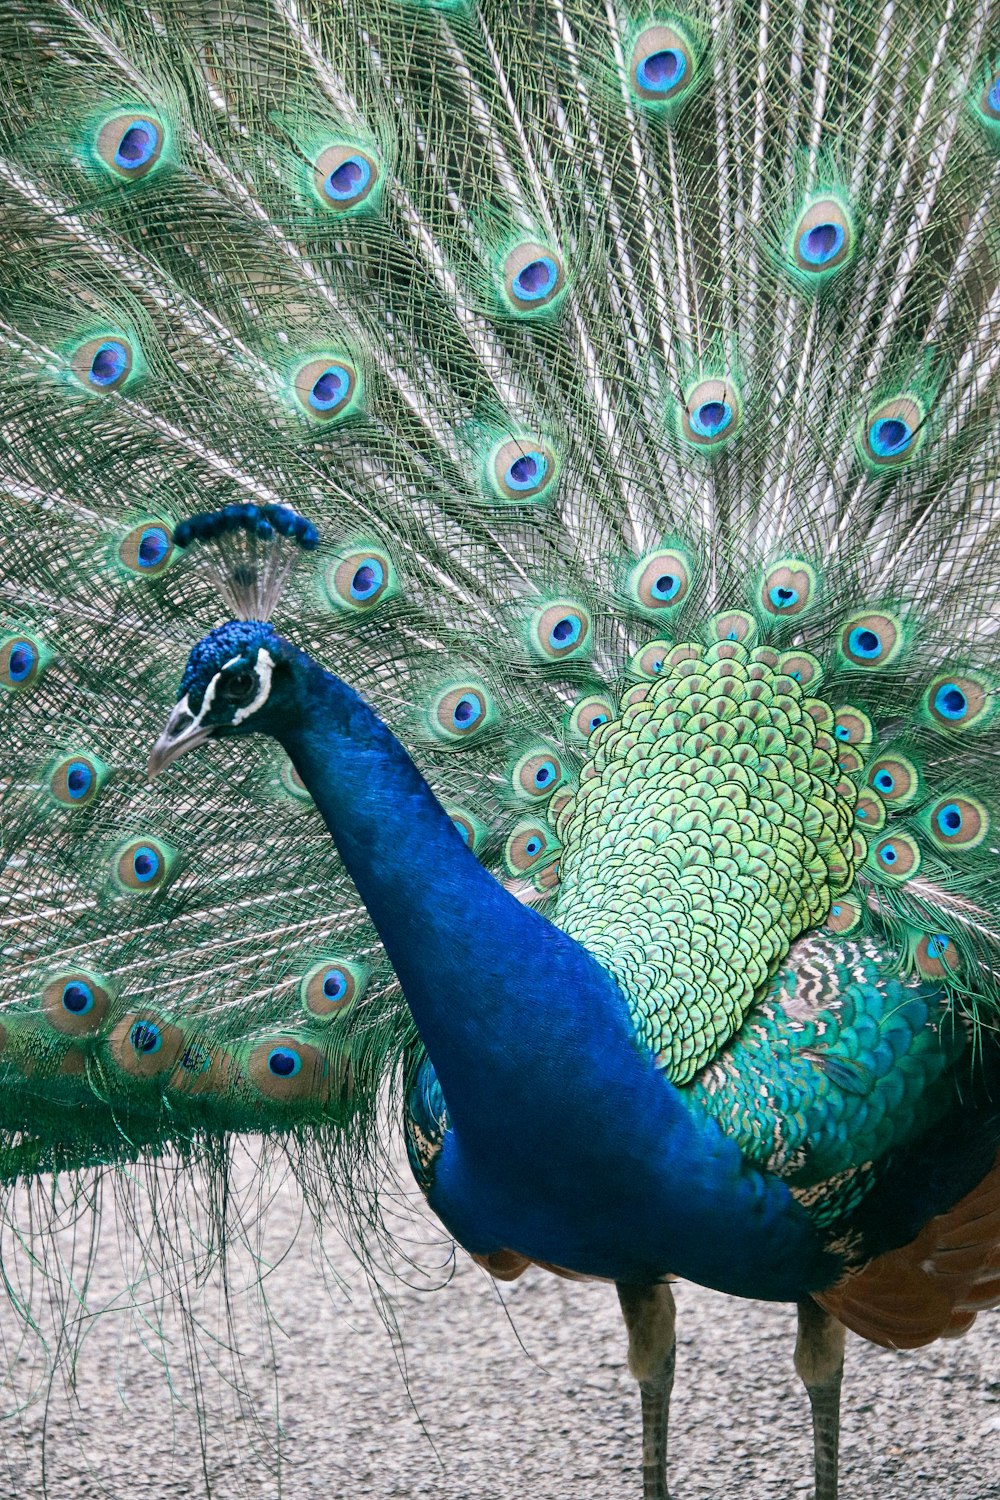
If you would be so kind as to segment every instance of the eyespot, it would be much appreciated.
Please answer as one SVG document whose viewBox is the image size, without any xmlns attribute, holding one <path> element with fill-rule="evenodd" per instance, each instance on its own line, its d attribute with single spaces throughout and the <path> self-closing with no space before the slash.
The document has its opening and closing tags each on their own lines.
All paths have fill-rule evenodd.
<svg viewBox="0 0 1000 1500">
<path fill-rule="evenodd" d="M 314 184 L 321 202 L 330 209 L 340 212 L 356 208 L 368 199 L 378 182 L 380 169 L 375 157 L 352 144 L 337 144 L 326 147 L 316 159 L 314 170 Z"/>
<path fill-rule="evenodd" d="M 847 664 L 872 670 L 884 668 L 896 658 L 903 640 L 902 621 L 890 614 L 869 611 L 850 616 L 842 628 L 839 642 L 841 654 Z"/>
<path fill-rule="evenodd" d="M 677 607 L 683 603 L 689 592 L 691 580 L 691 568 L 685 555 L 676 549 L 664 549 L 647 555 L 633 569 L 629 579 L 629 592 L 634 603 L 645 612 L 654 614 Z"/>
<path fill-rule="evenodd" d="M 893 881 L 905 880 L 916 874 L 920 866 L 920 850 L 914 839 L 905 833 L 892 833 L 881 839 L 869 849 L 868 864 L 885 877 Z"/>
<path fill-rule="evenodd" d="M 780 654 L 777 672 L 798 682 L 804 688 L 817 688 L 823 679 L 823 667 L 818 659 L 805 651 L 794 649 Z"/>
<path fill-rule="evenodd" d="M 654 681 L 664 673 L 666 662 L 673 647 L 670 641 L 661 639 L 649 643 L 634 654 L 630 661 L 630 671 L 635 675 Z"/>
<path fill-rule="evenodd" d="M 924 706 L 932 722 L 945 729 L 959 731 L 982 727 L 993 716 L 993 686 L 983 675 L 964 672 L 955 674 L 940 674 L 933 679 L 924 696 Z"/>
<path fill-rule="evenodd" d="M 922 406 L 912 397 L 904 395 L 883 402 L 864 422 L 860 440 L 862 455 L 873 467 L 884 468 L 906 461 L 914 456 L 921 446 L 926 414 Z"/>
<path fill-rule="evenodd" d="M 529 315 L 553 304 L 565 288 L 566 278 L 562 260 L 556 251 L 536 242 L 526 242 L 519 245 L 507 255 L 503 265 L 503 285 L 511 309 L 516 312 Z"/>
<path fill-rule="evenodd" d="M 151 1077 L 167 1072 L 174 1067 L 185 1048 L 184 1034 L 178 1027 L 167 1023 L 158 1015 L 146 1011 L 130 1013 L 120 1020 L 108 1038 L 112 1057 L 121 1070 L 139 1077 Z"/>
<path fill-rule="evenodd" d="M 847 263 L 853 252 L 855 235 L 852 221 L 845 206 L 834 197 L 824 197 L 812 201 L 798 217 L 791 238 L 791 263 L 797 271 L 812 279 L 823 276 L 840 269 Z"/>
<path fill-rule="evenodd" d="M 611 698 L 601 693 L 591 693 L 578 700 L 570 711 L 567 720 L 567 729 L 572 738 L 581 742 L 586 741 L 598 727 L 614 718 L 616 710 Z"/>
<path fill-rule="evenodd" d="M 152 520 L 143 522 L 129 530 L 119 543 L 118 556 L 121 563 L 131 572 L 148 577 L 154 577 L 164 572 L 170 564 L 174 555 L 172 532 L 165 524 L 159 521 Z"/>
<path fill-rule="evenodd" d="M 304 1008 L 313 1017 L 323 1018 L 343 1013 L 364 991 L 368 978 L 368 972 L 362 966 L 340 959 L 323 962 L 311 968 L 301 981 L 300 994 Z"/>
<path fill-rule="evenodd" d="M 925 816 L 924 822 L 927 833 L 938 848 L 971 849 L 982 842 L 990 829 L 990 818 L 987 809 L 977 798 L 961 795 L 940 798 L 929 810 Z"/>
<path fill-rule="evenodd" d="M 982 83 L 978 96 L 978 108 L 985 124 L 990 125 L 1000 121 L 1000 77 L 997 73 L 997 65 L 995 59 L 980 76 Z"/>
<path fill-rule="evenodd" d="M 795 617 L 807 611 L 816 600 L 818 591 L 816 573 L 810 564 L 800 559 L 782 559 L 767 571 L 762 581 L 758 597 L 763 610 L 769 615 L 777 617 Z"/>
<path fill-rule="evenodd" d="M 841 895 L 831 905 L 830 912 L 825 925 L 828 931 L 841 935 L 852 931 L 860 924 L 862 915 L 860 904 L 852 898 Z"/>
<path fill-rule="evenodd" d="M 930 979 L 939 979 L 960 969 L 961 962 L 956 945 L 947 934 L 924 934 L 916 944 L 914 953 L 915 965 L 921 976 Z"/>
<path fill-rule="evenodd" d="M 525 821 L 518 824 L 508 839 L 505 848 L 505 862 L 510 873 L 516 876 L 534 869 L 553 857 L 558 851 L 560 846 L 553 833 L 544 824 L 533 821 Z"/>
<path fill-rule="evenodd" d="M 874 738 L 874 731 L 871 719 L 862 710 L 846 704 L 837 710 L 834 717 L 834 738 L 839 742 L 855 745 L 870 745 Z"/>
<path fill-rule="evenodd" d="M 47 981 L 42 994 L 42 1011 L 49 1025 L 59 1033 L 78 1036 L 93 1035 L 99 1031 L 105 1019 L 110 997 L 109 987 L 106 981 L 87 971 L 73 970 L 59 973 Z"/>
<path fill-rule="evenodd" d="M 343 415 L 353 403 L 359 388 L 357 370 L 352 363 L 337 355 L 321 355 L 307 361 L 299 367 L 294 377 L 293 389 L 300 408 L 314 421 L 326 422 Z"/>
<path fill-rule="evenodd" d="M 559 599 L 536 611 L 531 620 L 529 631 L 529 644 L 535 656 L 544 661 L 559 660 L 583 654 L 588 650 L 591 625 L 590 616 L 583 606 L 567 599 Z"/>
<path fill-rule="evenodd" d="M 867 778 L 868 784 L 891 808 L 898 809 L 908 805 L 919 795 L 919 776 L 914 763 L 894 752 L 879 757 L 869 768 Z"/>
<path fill-rule="evenodd" d="M 521 756 L 515 765 L 511 777 L 512 785 L 515 793 L 537 801 L 549 797 L 565 777 L 560 759 L 547 747 L 536 747 Z"/>
<path fill-rule="evenodd" d="M 532 500 L 549 492 L 556 478 L 556 463 L 551 448 L 540 442 L 526 438 L 508 440 L 500 445 L 491 455 L 488 470 L 491 489 L 500 499 L 518 501 Z"/>
<path fill-rule="evenodd" d="M 42 673 L 44 662 L 43 651 L 39 642 L 26 635 L 7 636 L 0 645 L 0 685 L 14 691 L 27 687 L 35 683 Z"/>
<path fill-rule="evenodd" d="M 431 725 L 438 737 L 455 742 L 469 738 L 481 732 L 495 717 L 491 701 L 484 687 L 480 683 L 470 682 L 449 685 L 435 700 L 431 710 Z"/>
<path fill-rule="evenodd" d="M 122 336 L 117 335 L 106 337 L 89 339 L 75 350 L 71 358 L 70 367 L 74 375 L 85 388 L 93 392 L 104 393 L 118 389 L 125 383 L 133 367 L 133 356 L 130 342 Z"/>
<path fill-rule="evenodd" d="M 173 861 L 172 851 L 157 839 L 136 839 L 123 846 L 114 856 L 113 869 L 117 884 L 124 891 L 130 894 L 153 891 L 162 887 L 168 879 Z"/>
<path fill-rule="evenodd" d="M 703 449 L 717 447 L 734 437 L 740 425 L 741 407 L 737 390 L 731 382 L 719 378 L 700 381 L 689 393 L 680 412 L 680 433 L 686 441 Z"/>
<path fill-rule="evenodd" d="M 445 810 L 454 827 L 461 837 L 467 848 L 475 851 L 479 846 L 485 834 L 485 830 L 478 820 L 465 810 L 454 806 L 446 806 Z"/>
<path fill-rule="evenodd" d="M 293 1037 L 281 1036 L 263 1041 L 253 1048 L 248 1059 L 247 1073 L 259 1092 L 275 1102 L 290 1103 L 310 1100 L 325 1101 L 329 1094 L 328 1067 L 324 1056 L 317 1047 Z"/>
<path fill-rule="evenodd" d="M 650 104 L 663 104 L 679 100 L 690 88 L 697 70 L 697 60 L 688 39 L 674 26 L 656 25 L 645 28 L 637 37 L 633 45 L 630 73 L 631 88 L 639 99 Z"/>
<path fill-rule="evenodd" d="M 886 820 L 886 808 L 884 803 L 870 791 L 864 790 L 857 796 L 854 809 L 855 818 L 865 834 L 869 834 L 880 831 L 884 827 Z"/>
<path fill-rule="evenodd" d="M 283 761 L 280 774 L 283 789 L 296 800 L 305 802 L 311 800 L 311 794 L 305 785 L 291 760 L 286 757 Z"/>
<path fill-rule="evenodd" d="M 343 609 L 353 611 L 367 611 L 386 599 L 394 590 L 395 576 L 391 561 L 382 549 L 368 548 L 351 552 L 333 564 L 327 573 L 327 592 L 331 602 Z"/>
<path fill-rule="evenodd" d="M 135 113 L 129 112 L 114 116 L 103 123 L 98 132 L 96 142 L 97 153 L 103 165 L 114 174 L 125 180 L 136 180 L 150 173 L 162 156 L 165 137 L 164 127 L 158 117 L 149 113 Z"/>
<path fill-rule="evenodd" d="M 706 637 L 713 642 L 726 641 L 736 642 L 751 648 L 757 635 L 757 623 L 751 615 L 745 612 L 732 610 L 721 613 L 711 618 L 706 627 Z"/>
<path fill-rule="evenodd" d="M 84 754 L 76 754 L 64 758 L 54 767 L 49 779 L 49 789 L 53 797 L 62 804 L 69 807 L 82 807 L 92 801 L 98 791 L 106 773 L 106 767 L 94 757 Z"/>
</svg>

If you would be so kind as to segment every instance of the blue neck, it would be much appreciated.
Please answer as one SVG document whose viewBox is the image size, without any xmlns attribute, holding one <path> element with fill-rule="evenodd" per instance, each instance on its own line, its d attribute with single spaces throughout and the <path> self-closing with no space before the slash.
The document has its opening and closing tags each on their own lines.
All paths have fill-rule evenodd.
<svg viewBox="0 0 1000 1500">
<path fill-rule="evenodd" d="M 611 977 L 585 949 L 504 889 L 471 852 L 403 747 L 351 688 L 303 657 L 304 677 L 300 684 L 298 712 L 276 731 L 324 819 L 388 953 L 456 1121 L 468 1113 L 470 1130 L 482 1117 L 484 1096 L 509 1058 L 512 1033 L 522 1046 L 532 1034 L 563 1052 L 578 1051 L 581 1013 L 613 1016 L 612 1030 L 634 1050 L 625 1003 Z"/>
<path fill-rule="evenodd" d="M 274 728 L 323 817 L 386 948 L 445 1095 L 450 1123 L 431 1194 L 431 1204 L 466 1248 L 483 1254 L 504 1247 L 586 1274 L 641 1282 L 672 1270 L 729 1292 L 791 1299 L 833 1278 L 807 1216 L 780 1183 L 749 1167 L 715 1123 L 666 1080 L 636 1041 L 625 1001 L 613 980 L 585 949 L 507 892 L 472 855 L 402 746 L 350 688 L 300 654 L 294 661 L 295 698 L 276 711 Z"/>
</svg>

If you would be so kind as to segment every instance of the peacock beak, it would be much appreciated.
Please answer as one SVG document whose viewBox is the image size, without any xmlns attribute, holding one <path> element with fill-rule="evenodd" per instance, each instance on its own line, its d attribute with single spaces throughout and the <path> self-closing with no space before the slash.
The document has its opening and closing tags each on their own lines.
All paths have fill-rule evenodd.
<svg viewBox="0 0 1000 1500">
<path fill-rule="evenodd" d="M 148 760 L 147 773 L 150 780 L 154 779 L 159 772 L 186 752 L 203 744 L 211 737 L 211 728 L 203 727 L 190 710 L 186 696 L 177 703 L 171 714 L 163 732 L 155 743 Z"/>
</svg>

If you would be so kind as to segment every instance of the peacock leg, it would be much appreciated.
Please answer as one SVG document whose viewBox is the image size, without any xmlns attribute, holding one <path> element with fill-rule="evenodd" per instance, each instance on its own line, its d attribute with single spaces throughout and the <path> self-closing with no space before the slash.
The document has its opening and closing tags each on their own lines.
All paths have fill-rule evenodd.
<svg viewBox="0 0 1000 1500">
<path fill-rule="evenodd" d="M 811 1404 L 814 1440 L 815 1500 L 837 1500 L 840 1399 L 846 1330 L 839 1321 L 819 1307 L 810 1297 L 798 1303 L 798 1332 L 795 1351 L 795 1367 L 806 1388 Z"/>
<path fill-rule="evenodd" d="M 641 1286 L 617 1284 L 618 1295 L 629 1336 L 628 1365 L 640 1388 L 642 1417 L 643 1500 L 669 1500 L 666 1475 L 669 1405 L 675 1371 L 675 1303 L 669 1283 Z"/>
</svg>

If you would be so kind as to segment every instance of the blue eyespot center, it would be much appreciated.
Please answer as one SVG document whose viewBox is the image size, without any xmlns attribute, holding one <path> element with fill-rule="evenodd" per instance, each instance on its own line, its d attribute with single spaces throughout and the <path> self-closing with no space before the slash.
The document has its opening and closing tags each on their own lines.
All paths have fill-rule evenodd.
<svg viewBox="0 0 1000 1500">
<path fill-rule="evenodd" d="M 167 555 L 170 549 L 170 541 L 165 530 L 160 527 L 145 528 L 141 536 L 137 550 L 137 559 L 140 567 L 148 569 L 158 566 Z"/>
<path fill-rule="evenodd" d="M 148 163 L 156 151 L 159 141 L 159 131 L 153 123 L 144 119 L 135 119 L 123 135 L 116 151 L 114 159 L 116 165 L 123 170 L 134 170 Z"/>
<path fill-rule="evenodd" d="M 517 458 L 508 467 L 505 474 L 505 484 L 516 492 L 535 488 L 544 480 L 548 467 L 547 459 L 540 452 L 532 451 Z"/>
<path fill-rule="evenodd" d="M 162 1046 L 162 1035 L 158 1026 L 148 1021 L 143 1021 L 135 1024 L 130 1030 L 130 1042 L 136 1053 L 142 1055 L 149 1055 L 159 1051 Z"/>
<path fill-rule="evenodd" d="M 950 946 L 950 939 L 945 934 L 937 934 L 931 936 L 928 940 L 926 949 L 928 957 L 932 959 L 939 959 L 947 952 Z"/>
<path fill-rule="evenodd" d="M 93 356 L 89 372 L 89 378 L 92 384 L 101 387 L 111 386 L 120 378 L 128 365 L 128 353 L 124 345 L 119 340 L 107 340 L 100 345 Z"/>
<path fill-rule="evenodd" d="M 904 451 L 912 441 L 914 434 L 913 430 L 907 422 L 899 416 L 877 419 L 870 428 L 869 439 L 873 452 L 882 457 L 893 457 Z"/>
<path fill-rule="evenodd" d="M 811 265 L 821 267 L 829 263 L 841 250 L 845 241 L 845 232 L 842 225 L 829 221 L 825 221 L 812 226 L 801 237 L 799 247 L 802 258 Z"/>
<path fill-rule="evenodd" d="M 831 916 L 838 918 L 842 913 L 842 907 L 838 904 L 834 904 L 831 908 Z"/>
<path fill-rule="evenodd" d="M 88 984 L 81 980 L 76 980 L 69 983 L 64 987 L 62 995 L 62 1004 L 67 1011 L 75 1015 L 85 1015 L 94 1007 L 95 999 L 92 989 Z"/>
<path fill-rule="evenodd" d="M 535 784 L 540 788 L 548 786 L 556 777 L 556 768 L 552 762 L 544 762 L 536 771 L 534 777 Z"/>
<path fill-rule="evenodd" d="M 481 717 L 483 710 L 480 700 L 472 694 L 465 694 L 457 702 L 453 711 L 453 719 L 456 726 L 460 728 L 468 728 Z"/>
<path fill-rule="evenodd" d="M 85 796 L 90 789 L 94 779 L 92 769 L 86 761 L 75 761 L 68 767 L 66 775 L 66 785 L 70 797 L 77 800 Z"/>
<path fill-rule="evenodd" d="M 551 645 L 555 648 L 564 648 L 575 643 L 579 639 L 581 632 L 581 623 L 578 617 L 566 616 L 558 621 L 551 629 L 549 639 Z"/>
<path fill-rule="evenodd" d="M 953 837 L 961 830 L 963 821 L 961 810 L 957 804 L 951 803 L 940 809 L 936 816 L 937 825 L 941 833 L 947 837 Z"/>
<path fill-rule="evenodd" d="M 669 602 L 677 596 L 682 586 L 683 579 L 675 574 L 665 573 L 656 578 L 651 587 L 651 593 L 658 600 Z"/>
<path fill-rule="evenodd" d="M 138 881 L 146 883 L 153 879 L 159 870 L 160 860 L 155 850 L 147 846 L 142 846 L 134 852 L 132 860 L 133 870 Z"/>
<path fill-rule="evenodd" d="M 940 687 L 935 695 L 934 706 L 937 712 L 947 719 L 958 720 L 964 717 L 968 708 L 968 701 L 966 696 L 956 684 L 945 684 Z"/>
<path fill-rule="evenodd" d="M 800 596 L 798 589 L 787 586 L 774 586 L 769 591 L 768 597 L 774 608 L 780 610 L 789 609 L 799 602 Z"/>
<path fill-rule="evenodd" d="M 879 857 L 885 864 L 892 865 L 897 861 L 897 853 L 895 849 L 891 844 L 884 845 L 879 853 Z"/>
<path fill-rule="evenodd" d="M 895 780 L 889 771 L 883 769 L 877 772 L 873 779 L 873 783 L 877 790 L 883 793 L 890 793 L 894 790 L 895 784 Z"/>
<path fill-rule="evenodd" d="M 836 725 L 834 732 L 835 738 L 841 741 L 849 741 L 850 737 L 850 731 L 848 727 L 844 725 Z"/>
<path fill-rule="evenodd" d="M 366 558 L 354 573 L 350 588 L 352 597 L 361 602 L 371 599 L 381 588 L 385 580 L 385 572 L 381 563 L 376 558 Z"/>
<path fill-rule="evenodd" d="M 1000 76 L 993 81 L 988 96 L 989 107 L 1000 116 Z"/>
<path fill-rule="evenodd" d="M 329 197 L 339 202 L 347 201 L 357 197 L 370 183 L 372 174 L 371 166 L 364 157 L 358 155 L 347 158 L 328 174 L 324 183 L 324 188 Z"/>
<path fill-rule="evenodd" d="M 559 272 L 555 262 L 550 256 L 543 256 L 529 262 L 519 270 L 513 281 L 513 290 L 516 297 L 523 301 L 536 301 L 550 294 L 556 284 Z"/>
<path fill-rule="evenodd" d="M 14 682 L 22 682 L 29 676 L 37 661 L 37 654 L 34 648 L 28 641 L 18 641 L 12 646 L 8 658 L 8 672 L 10 679 Z"/>
<path fill-rule="evenodd" d="M 635 73 L 641 86 L 651 92 L 666 93 L 677 87 L 684 77 L 687 70 L 687 61 L 682 51 L 677 48 L 665 48 L 651 54 L 640 62 Z"/>
<path fill-rule="evenodd" d="M 314 409 L 324 411 L 329 410 L 343 401 L 348 392 L 350 384 L 350 375 L 343 367 L 331 365 L 321 373 L 312 386 L 309 393 L 309 403 Z"/>
<path fill-rule="evenodd" d="M 324 977 L 323 986 L 323 994 L 328 1000 L 337 1001 L 345 995 L 348 987 L 346 977 L 340 969 L 330 969 Z"/>
<path fill-rule="evenodd" d="M 270 1072 L 277 1077 L 285 1079 L 293 1077 L 301 1071 L 302 1061 L 298 1053 L 287 1047 L 276 1047 L 268 1053 L 267 1065 Z"/>
<path fill-rule="evenodd" d="M 542 841 L 537 837 L 533 837 L 525 843 L 525 852 L 529 857 L 533 857 L 542 851 Z"/>
<path fill-rule="evenodd" d="M 851 631 L 848 640 L 849 649 L 852 655 L 868 659 L 874 659 L 882 654 L 882 645 L 881 640 L 877 633 L 865 627 L 858 627 Z"/>
<path fill-rule="evenodd" d="M 730 403 L 720 400 L 710 400 L 702 403 L 693 410 L 690 415 L 691 427 L 698 435 L 709 438 L 719 436 L 730 424 L 734 415 Z"/>
</svg>

